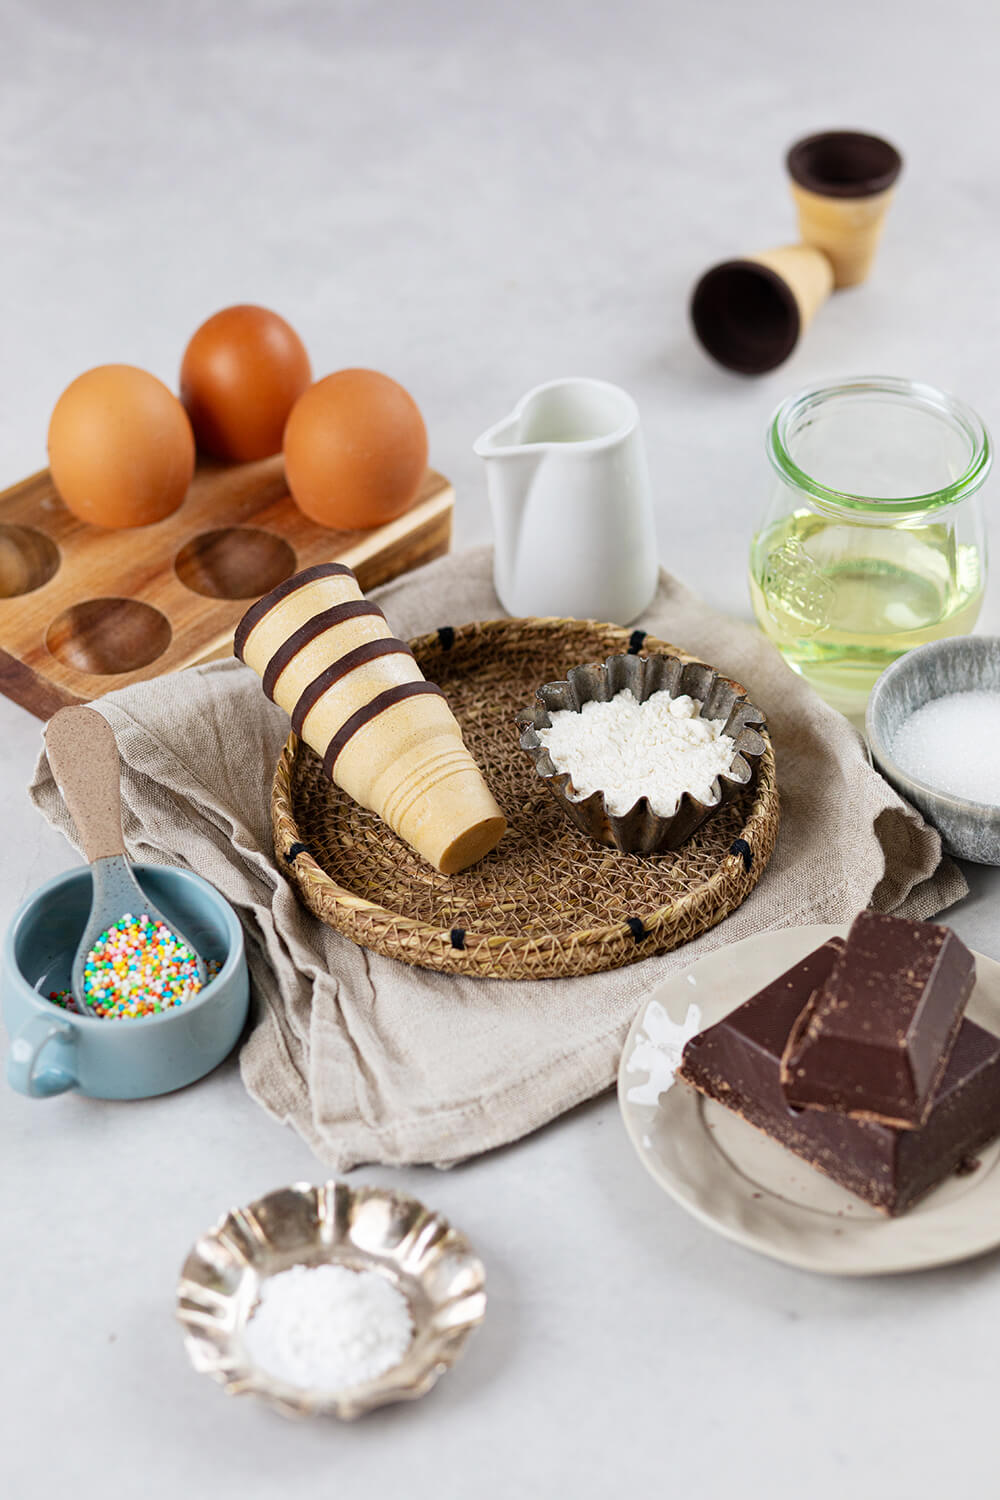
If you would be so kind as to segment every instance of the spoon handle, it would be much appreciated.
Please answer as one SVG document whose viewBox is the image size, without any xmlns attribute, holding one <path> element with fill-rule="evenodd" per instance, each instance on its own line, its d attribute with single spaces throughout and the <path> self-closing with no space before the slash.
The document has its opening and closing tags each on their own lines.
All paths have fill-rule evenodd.
<svg viewBox="0 0 1000 1500">
<path fill-rule="evenodd" d="M 120 784 L 120 762 L 113 731 L 104 717 L 92 707 L 77 706 L 60 709 L 49 721 L 45 729 L 46 750 L 53 775 L 75 824 L 86 857 L 91 863 L 109 856 L 125 854 L 121 817 Z"/>
</svg>

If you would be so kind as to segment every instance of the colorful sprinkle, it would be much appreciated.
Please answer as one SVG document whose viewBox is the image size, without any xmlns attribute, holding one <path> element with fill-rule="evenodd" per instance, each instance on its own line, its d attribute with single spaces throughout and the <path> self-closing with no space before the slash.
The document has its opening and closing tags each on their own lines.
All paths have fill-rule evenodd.
<svg viewBox="0 0 1000 1500">
<path fill-rule="evenodd" d="M 177 934 L 145 913 L 137 917 L 129 912 L 101 935 L 86 957 L 83 984 L 90 1015 L 103 1019 L 131 1019 L 164 1013 L 181 1005 L 201 988 L 195 955 Z M 74 1013 L 82 1013 L 69 991 L 52 991 L 49 997 L 54 1004 Z M 208 980 L 214 978 L 221 966 L 215 959 L 206 963 Z"/>
</svg>

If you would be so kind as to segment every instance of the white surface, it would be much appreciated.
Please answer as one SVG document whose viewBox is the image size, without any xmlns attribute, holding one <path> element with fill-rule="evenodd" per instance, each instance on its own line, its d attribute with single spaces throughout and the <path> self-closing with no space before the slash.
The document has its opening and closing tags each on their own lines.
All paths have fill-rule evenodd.
<svg viewBox="0 0 1000 1500">
<path fill-rule="evenodd" d="M 656 986 L 648 1003 L 640 1007 L 624 1045 L 618 1080 L 619 1105 L 634 1148 L 653 1180 L 697 1218 L 730 1239 L 790 1265 L 836 1276 L 869 1276 L 922 1270 L 975 1256 L 1000 1246 L 1000 1139 L 974 1153 L 980 1165 L 972 1174 L 951 1175 L 906 1213 L 891 1219 L 806 1164 L 732 1111 L 676 1082 L 668 1070 L 679 1067 L 685 1042 L 696 1030 L 711 1027 L 833 936 L 847 937 L 848 925 L 821 924 L 759 934 L 715 952 Z M 968 1006 L 971 1020 L 1000 1032 L 1000 964 L 981 954 L 977 956 L 976 987 Z"/>
<path fill-rule="evenodd" d="M 303 332 L 318 374 L 351 363 L 383 368 L 409 385 L 428 416 L 434 462 L 457 481 L 459 545 L 488 536 L 483 475 L 470 443 L 535 382 L 571 372 L 607 377 L 629 389 L 641 405 L 666 564 L 715 603 L 746 612 L 745 552 L 764 491 L 763 424 L 778 399 L 814 378 L 881 369 L 952 386 L 997 427 L 995 73 L 1000 13 L 973 0 L 846 0 L 831 10 L 781 4 L 508 0 L 504 5 L 315 3 L 4 0 L 0 4 L 0 288 L 0 475 L 10 482 L 42 464 L 47 413 L 67 380 L 94 362 L 130 360 L 173 380 L 187 334 L 218 305 L 247 298 L 274 305 Z M 631 1151 L 611 1095 L 517 1147 L 452 1173 L 365 1171 L 364 1178 L 406 1186 L 461 1224 L 488 1261 L 490 1311 L 462 1366 L 426 1401 L 347 1429 L 291 1426 L 248 1402 L 229 1401 L 190 1371 L 170 1315 L 176 1272 L 192 1237 L 229 1205 L 322 1170 L 306 1148 L 245 1098 L 233 1065 L 180 1096 L 134 1105 L 24 1101 L 0 1086 L 0 1488 L 6 1499 L 173 1500 L 185 1494 L 258 1500 L 339 1492 L 360 1500 L 612 1494 L 906 1499 L 965 1494 L 995 1471 L 997 1258 L 890 1282 L 832 1283 L 770 1263 L 713 1236 L 655 1190 Z M 780 156 L 796 134 L 845 122 L 886 132 L 908 159 L 873 281 L 833 299 L 784 369 L 755 382 L 716 372 L 690 342 L 683 310 L 692 279 L 713 260 L 792 237 Z M 24 803 L 40 726 L 0 700 L 0 913 L 72 857 Z M 974 897 L 953 913 L 955 928 L 978 949 L 1000 958 L 996 875 L 973 870 Z M 1000 571 L 981 624 L 1000 628 Z"/>
</svg>

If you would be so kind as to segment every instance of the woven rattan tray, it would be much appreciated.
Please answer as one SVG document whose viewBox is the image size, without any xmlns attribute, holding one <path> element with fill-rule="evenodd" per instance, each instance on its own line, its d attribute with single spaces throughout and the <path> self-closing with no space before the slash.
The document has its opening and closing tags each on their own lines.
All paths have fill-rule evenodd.
<svg viewBox="0 0 1000 1500">
<path fill-rule="evenodd" d="M 438 875 L 371 813 L 359 807 L 323 776 L 320 759 L 292 734 L 278 763 L 272 791 L 272 814 L 277 857 L 305 903 L 321 920 L 364 947 L 409 963 L 438 970 L 501 978 L 540 978 L 579 975 L 613 969 L 684 944 L 722 919 L 743 901 L 759 879 L 773 850 L 780 815 L 773 752 L 769 739 L 755 786 L 707 821 L 678 853 L 642 857 L 603 847 L 577 830 L 553 800 L 518 741 L 515 713 L 532 702 L 536 686 L 560 678 L 574 665 L 630 649 L 686 655 L 675 646 L 612 626 L 572 620 L 521 619 L 445 628 L 410 643 L 425 675 L 443 688 L 475 758 L 509 819 L 509 830 L 497 849 L 478 865 L 452 878 Z"/>
</svg>

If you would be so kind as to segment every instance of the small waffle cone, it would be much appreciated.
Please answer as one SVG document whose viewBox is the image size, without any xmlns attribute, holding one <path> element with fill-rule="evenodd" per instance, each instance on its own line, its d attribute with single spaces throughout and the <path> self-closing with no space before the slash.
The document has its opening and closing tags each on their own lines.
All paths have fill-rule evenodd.
<svg viewBox="0 0 1000 1500">
<path fill-rule="evenodd" d="M 870 271 L 895 189 L 857 198 L 827 196 L 805 189 L 792 181 L 791 190 L 797 209 L 800 233 L 804 243 L 824 252 L 833 267 L 835 287 L 841 288 L 858 284 L 866 279 Z"/>
<path fill-rule="evenodd" d="M 804 245 L 786 245 L 719 263 L 707 270 L 693 289 L 690 312 L 694 333 L 708 353 L 723 366 L 743 374 L 758 374 L 776 368 L 790 355 L 804 331 L 833 288 L 833 272 L 829 261 L 820 250 Z"/>
<path fill-rule="evenodd" d="M 297 733 L 323 759 L 333 780 L 357 802 L 373 811 L 442 874 L 453 874 L 480 859 L 496 845 L 506 828 L 505 819 L 465 746 L 458 723 L 440 692 L 428 686 L 407 645 L 394 639 L 382 613 L 365 599 L 352 572 L 327 564 L 295 576 L 251 608 L 237 630 L 236 653 L 263 678 L 268 693 L 291 716 Z M 370 712 L 382 694 L 388 700 Z"/>
</svg>

